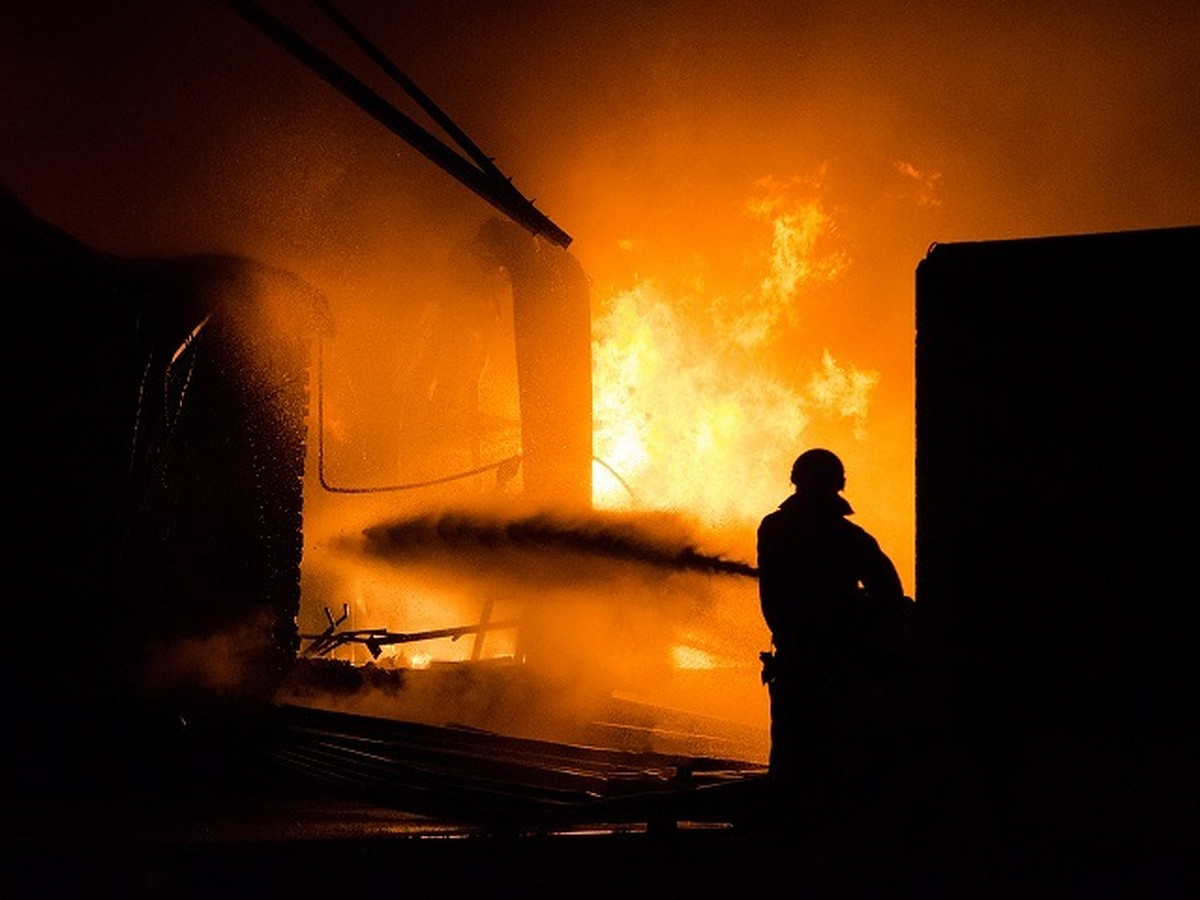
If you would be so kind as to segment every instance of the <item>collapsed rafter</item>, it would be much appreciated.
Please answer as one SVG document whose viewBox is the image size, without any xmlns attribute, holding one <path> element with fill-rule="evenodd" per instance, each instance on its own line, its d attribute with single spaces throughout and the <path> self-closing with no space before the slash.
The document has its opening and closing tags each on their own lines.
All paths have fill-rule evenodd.
<svg viewBox="0 0 1200 900">
<path fill-rule="evenodd" d="M 454 640 L 467 635 L 514 628 L 520 624 L 518 620 L 483 622 L 473 625 L 451 627 L 414 632 L 394 632 L 384 628 L 360 629 L 337 631 L 338 626 L 349 617 L 348 604 L 343 604 L 343 612 L 336 620 L 327 606 L 324 610 L 329 626 L 319 634 L 301 634 L 300 638 L 311 642 L 303 650 L 304 656 L 325 656 L 345 644 L 360 644 L 366 646 L 373 658 L 379 658 L 383 646 L 447 638 Z"/>
</svg>

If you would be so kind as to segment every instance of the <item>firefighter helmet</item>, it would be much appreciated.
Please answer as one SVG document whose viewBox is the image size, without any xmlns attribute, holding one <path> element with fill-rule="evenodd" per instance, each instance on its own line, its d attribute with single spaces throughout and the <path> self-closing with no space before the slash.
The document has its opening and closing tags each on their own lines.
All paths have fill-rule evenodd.
<svg viewBox="0 0 1200 900">
<path fill-rule="evenodd" d="M 845 487 L 845 474 L 843 464 L 835 454 L 828 450 L 815 447 L 800 454 L 793 464 L 791 472 L 791 481 L 797 489 L 805 492 L 826 493 L 834 494 L 839 492 Z"/>
</svg>

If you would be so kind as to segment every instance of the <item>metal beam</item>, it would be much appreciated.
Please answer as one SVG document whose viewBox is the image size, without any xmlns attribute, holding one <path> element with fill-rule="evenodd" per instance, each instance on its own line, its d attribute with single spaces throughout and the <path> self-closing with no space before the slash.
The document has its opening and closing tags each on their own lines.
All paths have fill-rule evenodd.
<svg viewBox="0 0 1200 900">
<path fill-rule="evenodd" d="M 436 165 L 521 226 L 563 248 L 570 245 L 572 238 L 524 197 L 493 165 L 485 171 L 423 128 L 318 48 L 253 0 L 217 0 L 253 25 L 390 131 L 403 139 Z"/>
</svg>

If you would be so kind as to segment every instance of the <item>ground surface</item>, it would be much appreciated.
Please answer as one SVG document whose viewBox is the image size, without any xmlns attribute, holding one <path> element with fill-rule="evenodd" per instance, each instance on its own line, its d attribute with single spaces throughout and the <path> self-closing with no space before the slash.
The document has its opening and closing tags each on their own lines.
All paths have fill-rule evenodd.
<svg viewBox="0 0 1200 900">
<path fill-rule="evenodd" d="M 709 825 L 662 830 L 638 823 L 505 832 L 411 814 L 299 785 L 266 789 L 89 805 L 9 809 L 0 846 L 0 894 L 6 897 L 227 897 L 324 897 L 384 891 L 397 896 L 640 897 L 981 897 L 1180 898 L 1194 896 L 1182 855 L 1167 852 L 1053 847 L 906 846 L 867 827 L 835 836 L 798 832 L 791 835 Z"/>
</svg>

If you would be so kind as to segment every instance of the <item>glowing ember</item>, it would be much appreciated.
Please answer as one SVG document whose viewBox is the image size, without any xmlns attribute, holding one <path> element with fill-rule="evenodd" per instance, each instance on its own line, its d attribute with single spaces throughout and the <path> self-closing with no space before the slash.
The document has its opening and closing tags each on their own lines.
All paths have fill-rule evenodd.
<svg viewBox="0 0 1200 900">
<path fill-rule="evenodd" d="M 672 661 L 676 668 L 683 670 L 708 670 L 717 668 L 725 665 L 712 654 L 693 646 L 681 644 L 671 647 L 671 655 Z"/>
</svg>

